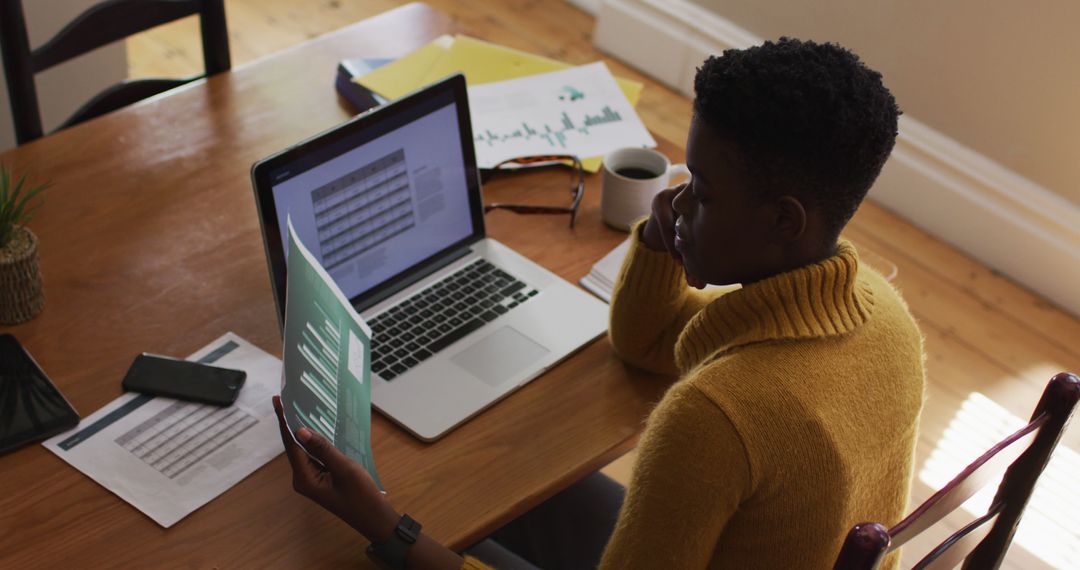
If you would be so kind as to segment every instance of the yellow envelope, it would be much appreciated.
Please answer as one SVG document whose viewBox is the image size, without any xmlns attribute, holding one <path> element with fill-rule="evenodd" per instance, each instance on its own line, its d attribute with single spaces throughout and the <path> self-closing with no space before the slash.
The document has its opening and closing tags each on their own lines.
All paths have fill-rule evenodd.
<svg viewBox="0 0 1080 570">
<path fill-rule="evenodd" d="M 353 81 L 371 91 L 391 100 L 396 99 L 426 84 L 422 80 L 434 64 L 445 55 L 450 46 L 455 42 L 455 37 L 443 35 L 409 54 L 386 64 L 360 77 L 353 78 Z"/>
<path fill-rule="evenodd" d="M 480 84 L 565 69 L 571 66 L 563 62 L 486 42 L 465 36 L 452 37 L 444 35 L 409 54 L 354 80 L 358 84 L 389 99 L 395 99 L 432 82 L 453 73 L 462 72 L 469 84 Z M 632 105 L 636 105 L 643 87 L 641 83 L 619 78 L 615 79 Z"/>
<path fill-rule="evenodd" d="M 572 66 L 566 63 L 461 35 L 453 37 L 444 35 L 409 54 L 354 80 L 358 84 L 388 99 L 395 99 L 437 80 L 457 72 L 463 73 L 468 84 L 473 85 L 504 80 L 565 69 Z M 643 88 L 642 83 L 616 77 L 616 82 L 632 105 L 636 106 Z M 596 172 L 600 168 L 602 157 L 583 158 L 583 166 L 587 172 Z"/>
<path fill-rule="evenodd" d="M 531 75 L 556 71 L 572 67 L 566 63 L 465 36 L 455 36 L 453 43 L 441 58 L 437 59 L 429 68 L 416 87 L 428 84 L 458 71 L 465 75 L 468 84 L 473 85 L 505 80 Z M 636 105 L 643 87 L 642 83 L 616 78 L 617 83 L 632 105 Z"/>
</svg>

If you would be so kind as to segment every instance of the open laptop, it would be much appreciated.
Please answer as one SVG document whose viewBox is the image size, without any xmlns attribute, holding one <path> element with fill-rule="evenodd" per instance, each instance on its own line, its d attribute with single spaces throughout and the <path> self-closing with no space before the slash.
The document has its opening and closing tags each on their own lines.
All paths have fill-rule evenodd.
<svg viewBox="0 0 1080 570">
<path fill-rule="evenodd" d="M 252 176 L 279 320 L 283 322 L 286 279 L 287 215 L 299 235 L 372 328 L 372 402 L 379 411 L 424 441 L 434 440 L 560 361 L 607 330 L 607 305 L 484 234 L 483 207 L 464 77 L 457 74 L 399 100 L 373 110 L 253 165 Z"/>
</svg>

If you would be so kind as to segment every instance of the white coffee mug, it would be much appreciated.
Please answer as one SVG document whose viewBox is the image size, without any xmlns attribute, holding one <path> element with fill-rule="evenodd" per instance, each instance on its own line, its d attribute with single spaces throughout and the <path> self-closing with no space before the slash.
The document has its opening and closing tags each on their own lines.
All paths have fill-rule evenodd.
<svg viewBox="0 0 1080 570">
<path fill-rule="evenodd" d="M 684 164 L 672 164 L 665 155 L 655 150 L 635 147 L 618 149 L 606 155 L 603 160 L 601 211 L 603 222 L 617 229 L 628 231 L 633 222 L 650 213 L 653 198 L 660 191 L 669 187 L 672 176 L 680 174 L 690 176 L 690 172 Z"/>
</svg>

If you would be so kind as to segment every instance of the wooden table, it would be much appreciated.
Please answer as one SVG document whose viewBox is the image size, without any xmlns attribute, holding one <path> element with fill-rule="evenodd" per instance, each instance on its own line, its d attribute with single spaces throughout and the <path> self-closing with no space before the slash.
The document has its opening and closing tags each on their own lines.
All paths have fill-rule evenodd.
<svg viewBox="0 0 1080 570">
<path fill-rule="evenodd" d="M 249 65 L 17 148 L 0 156 L 4 163 L 30 168 L 54 184 L 31 227 L 38 234 L 46 294 L 46 310 L 32 322 L 2 330 L 16 334 L 84 417 L 120 395 L 120 380 L 135 354 L 145 351 L 184 356 L 230 330 L 278 356 L 281 345 L 249 176 L 252 162 L 348 118 L 351 112 L 332 87 L 336 64 L 345 57 L 398 57 L 444 33 L 469 32 L 442 14 L 414 3 Z M 647 413 L 671 380 L 631 369 L 618 360 L 603 338 L 434 444 L 421 443 L 377 414 L 373 418 L 374 456 L 394 507 L 417 518 L 434 538 L 459 550 L 628 450 L 635 442 Z M 346 525 L 291 490 L 288 464 L 282 455 L 170 529 L 164 529 L 37 444 L 0 457 L 0 568 L 118 566 L 321 567 L 363 564 L 365 541 Z M 590 176 L 576 229 L 569 230 L 565 216 L 521 216 L 497 210 L 487 217 L 489 234 L 573 282 L 626 235 L 604 227 L 599 216 L 599 177 Z M 567 181 L 560 178 L 525 184 L 502 180 L 486 189 L 487 198 L 506 201 L 558 197 Z M 660 148 L 678 161 L 682 152 L 663 141 Z"/>
</svg>

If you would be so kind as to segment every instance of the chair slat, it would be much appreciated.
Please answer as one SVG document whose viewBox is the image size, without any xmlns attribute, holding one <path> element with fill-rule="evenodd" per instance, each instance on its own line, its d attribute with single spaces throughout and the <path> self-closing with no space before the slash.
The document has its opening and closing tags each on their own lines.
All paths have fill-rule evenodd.
<svg viewBox="0 0 1080 570">
<path fill-rule="evenodd" d="M 150 28 L 198 13 L 200 8 L 200 0 L 109 0 L 93 6 L 74 19 L 52 38 L 32 53 L 32 64 L 35 72 L 39 72 L 84 53 Z"/>
<path fill-rule="evenodd" d="M 1006 473 L 994 499 L 995 505 L 1001 502 L 1004 506 L 989 535 L 975 549 L 965 563 L 965 567 L 975 569 L 1000 567 L 1035 486 L 1050 459 L 1080 400 L 1080 378 L 1072 374 L 1063 372 L 1052 377 L 1032 416 L 1043 414 L 1050 416 L 1050 420 L 1040 429 L 1039 435 L 1031 447 Z"/>
<path fill-rule="evenodd" d="M 965 570 L 997 569 L 1001 566 L 1028 501 L 1037 482 L 1080 400 L 1080 378 L 1064 371 L 1051 378 L 1027 425 L 991 448 L 901 522 L 885 533 L 880 523 L 864 522 L 852 528 L 842 546 L 833 570 L 875 570 L 887 549 L 892 552 L 957 508 L 996 477 L 1003 475 L 988 513 L 973 521 L 941 543 L 916 566 L 917 570 L 953 568 L 962 563 Z"/>
<path fill-rule="evenodd" d="M 153 96 L 191 81 L 196 78 L 189 79 L 144 79 L 127 81 L 114 85 L 97 95 L 78 109 L 70 118 L 57 128 L 63 129 Z"/>
<path fill-rule="evenodd" d="M 30 49 L 22 0 L 0 0 L 0 44 L 16 136 L 19 145 L 43 136 L 43 130 L 34 74 L 102 46 L 159 25 L 192 15 L 199 15 L 205 74 L 181 80 L 155 79 L 120 83 L 95 96 L 58 128 L 63 129 L 199 78 L 227 71 L 231 66 L 228 37 L 223 0 L 105 0 L 87 9 L 37 50 Z"/>
<path fill-rule="evenodd" d="M 958 567 L 975 547 L 991 532 L 994 522 L 1000 513 L 1000 503 L 993 508 L 986 514 L 973 521 L 947 538 L 918 563 L 911 570 L 952 570 Z"/>
<path fill-rule="evenodd" d="M 889 550 L 895 550 L 912 538 L 927 529 L 958 508 L 976 493 L 1002 476 L 1009 467 L 1034 441 L 1040 429 L 1046 422 L 1049 416 L 1044 414 L 993 447 L 968 466 L 963 471 L 906 518 L 890 530 L 892 542 Z"/>
</svg>

